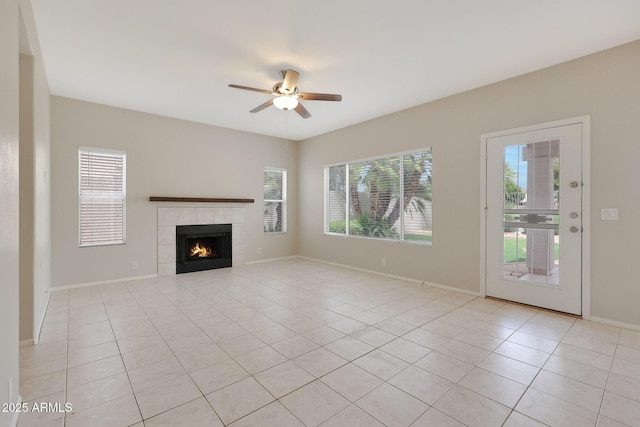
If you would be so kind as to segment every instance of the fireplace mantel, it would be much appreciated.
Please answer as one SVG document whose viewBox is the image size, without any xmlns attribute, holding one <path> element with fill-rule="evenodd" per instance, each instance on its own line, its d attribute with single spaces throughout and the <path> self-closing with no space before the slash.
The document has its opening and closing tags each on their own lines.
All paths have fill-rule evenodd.
<svg viewBox="0 0 640 427">
<path fill-rule="evenodd" d="M 150 196 L 149 200 L 152 202 L 181 202 L 204 203 L 254 203 L 254 199 L 234 198 L 207 198 L 185 197 L 154 196 Z"/>
</svg>

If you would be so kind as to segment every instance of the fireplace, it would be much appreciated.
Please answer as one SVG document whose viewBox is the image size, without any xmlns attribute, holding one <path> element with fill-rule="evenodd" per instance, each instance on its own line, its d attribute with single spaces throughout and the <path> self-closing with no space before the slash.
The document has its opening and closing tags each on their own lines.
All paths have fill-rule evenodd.
<svg viewBox="0 0 640 427">
<path fill-rule="evenodd" d="M 210 224 L 208 225 L 198 225 L 176 226 L 176 274 L 228 267 L 232 266 L 232 224 Z"/>
</svg>

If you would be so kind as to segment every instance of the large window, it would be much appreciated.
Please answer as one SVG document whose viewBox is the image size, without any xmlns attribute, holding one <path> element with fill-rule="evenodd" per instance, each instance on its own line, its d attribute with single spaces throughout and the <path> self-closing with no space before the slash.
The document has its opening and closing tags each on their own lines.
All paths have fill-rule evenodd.
<svg viewBox="0 0 640 427">
<path fill-rule="evenodd" d="M 264 173 L 264 201 L 263 220 L 265 233 L 281 233 L 286 232 L 286 171 L 281 169 L 269 168 L 265 168 Z"/>
<path fill-rule="evenodd" d="M 325 168 L 325 233 L 406 241 L 431 245 L 432 237 L 432 182 L 431 178 L 432 160 L 431 148 L 426 148 L 418 151 L 394 155 L 386 157 L 329 166 Z"/>
<path fill-rule="evenodd" d="M 106 245 L 125 244 L 126 193 L 126 153 L 119 151 L 106 150 L 91 148 L 79 147 L 79 243 L 80 247 Z"/>
</svg>

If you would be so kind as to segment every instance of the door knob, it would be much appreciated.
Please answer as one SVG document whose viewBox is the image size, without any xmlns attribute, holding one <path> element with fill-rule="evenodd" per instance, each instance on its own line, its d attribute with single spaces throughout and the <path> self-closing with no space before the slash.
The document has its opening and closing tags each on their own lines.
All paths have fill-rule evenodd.
<svg viewBox="0 0 640 427">
<path fill-rule="evenodd" d="M 570 232 L 574 233 L 578 232 L 579 228 L 576 226 L 571 226 L 569 229 Z"/>
</svg>

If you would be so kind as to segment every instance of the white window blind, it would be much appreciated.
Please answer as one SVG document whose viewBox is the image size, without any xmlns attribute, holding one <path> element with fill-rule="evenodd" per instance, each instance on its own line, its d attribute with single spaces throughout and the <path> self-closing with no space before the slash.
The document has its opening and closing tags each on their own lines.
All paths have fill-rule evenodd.
<svg viewBox="0 0 640 427">
<path fill-rule="evenodd" d="M 125 244 L 126 222 L 126 152 L 80 147 L 79 152 L 79 243 L 80 247 L 121 244 Z"/>
<path fill-rule="evenodd" d="M 346 165 L 338 165 L 326 168 L 325 173 L 326 202 L 325 205 L 325 215 L 326 221 L 329 226 L 329 233 L 346 234 L 346 202 L 347 192 Z"/>
<path fill-rule="evenodd" d="M 432 224 L 431 179 L 431 148 L 426 148 L 418 151 L 398 154 L 385 157 L 325 167 L 325 232 L 333 234 L 407 241 L 416 243 L 431 244 Z"/>
<path fill-rule="evenodd" d="M 286 232 L 286 171 L 281 169 L 265 168 L 264 173 L 264 201 L 263 220 L 265 233 L 279 233 Z"/>
<path fill-rule="evenodd" d="M 403 180 L 402 217 L 403 240 L 418 243 L 431 244 L 432 232 L 432 154 L 431 149 L 402 155 Z"/>
</svg>

